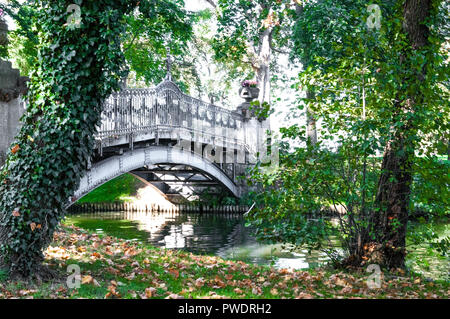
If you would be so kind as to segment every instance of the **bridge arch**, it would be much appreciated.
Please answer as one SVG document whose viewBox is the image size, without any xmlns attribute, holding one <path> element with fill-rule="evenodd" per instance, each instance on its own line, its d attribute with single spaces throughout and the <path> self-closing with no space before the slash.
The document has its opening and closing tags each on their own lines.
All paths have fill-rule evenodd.
<svg viewBox="0 0 450 319">
<path fill-rule="evenodd" d="M 107 158 L 92 165 L 91 169 L 86 172 L 82 178 L 78 189 L 73 196 L 69 206 L 95 189 L 107 182 L 121 175 L 149 165 L 162 164 L 173 164 L 189 166 L 209 175 L 232 193 L 235 197 L 240 197 L 240 189 L 220 168 L 210 161 L 199 155 L 179 148 L 168 146 L 152 146 L 144 148 L 136 149 L 125 152 L 121 155 L 117 155 Z"/>
</svg>

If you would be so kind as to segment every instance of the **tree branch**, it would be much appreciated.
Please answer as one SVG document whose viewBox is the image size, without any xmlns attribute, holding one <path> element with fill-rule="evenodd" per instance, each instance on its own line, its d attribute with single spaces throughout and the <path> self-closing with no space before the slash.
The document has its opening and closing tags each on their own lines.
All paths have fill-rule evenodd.
<svg viewBox="0 0 450 319">
<path fill-rule="evenodd" d="M 289 54 L 289 52 L 278 49 L 274 47 L 272 42 L 271 40 L 269 44 L 270 44 L 271 51 L 272 50 L 278 53 L 283 54 Z"/>
<path fill-rule="evenodd" d="M 209 4 L 215 9 L 217 9 L 217 4 L 213 1 L 215 0 L 204 0 Z"/>
</svg>

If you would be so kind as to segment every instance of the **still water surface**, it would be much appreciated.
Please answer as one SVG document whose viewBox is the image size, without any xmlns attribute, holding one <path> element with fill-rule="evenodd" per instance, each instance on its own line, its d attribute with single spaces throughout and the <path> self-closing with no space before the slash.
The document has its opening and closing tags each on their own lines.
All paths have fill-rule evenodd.
<svg viewBox="0 0 450 319">
<path fill-rule="evenodd" d="M 171 249 L 181 249 L 198 254 L 212 254 L 227 259 L 241 260 L 249 263 L 262 264 L 269 264 L 279 268 L 288 268 L 303 269 L 316 267 L 324 264 L 328 259 L 324 252 L 314 251 L 309 255 L 305 249 L 292 252 L 285 250 L 279 245 L 259 244 L 251 235 L 251 229 L 246 228 L 242 215 L 227 215 L 172 213 L 147 213 L 113 212 L 110 213 L 80 214 L 70 216 L 66 218 L 66 223 L 73 224 L 82 228 L 126 239 L 147 242 L 155 246 Z M 432 254 L 424 247 L 411 247 L 408 263 L 414 270 L 423 272 L 428 277 L 444 279 L 448 279 L 450 266 L 449 258 Z M 441 236 L 450 235 L 450 226 L 449 222 L 442 222 L 436 229 Z"/>
</svg>

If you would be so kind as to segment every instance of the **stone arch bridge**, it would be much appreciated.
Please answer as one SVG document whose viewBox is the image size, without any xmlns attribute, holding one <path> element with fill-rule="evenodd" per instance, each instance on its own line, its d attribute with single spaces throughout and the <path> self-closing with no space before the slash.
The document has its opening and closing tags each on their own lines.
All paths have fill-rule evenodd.
<svg viewBox="0 0 450 319">
<path fill-rule="evenodd" d="M 269 128 L 269 120 L 259 120 L 248 110 L 253 97 L 250 91 L 243 90 L 241 96 L 247 100 L 235 110 L 230 110 L 204 102 L 184 94 L 172 80 L 169 72 L 167 78 L 155 88 L 132 89 L 127 88 L 113 94 L 105 101 L 102 117 L 102 122 L 95 137 L 96 142 L 94 154 L 88 167 L 72 200 L 78 200 L 96 188 L 112 179 L 125 173 L 132 173 L 140 179 L 154 186 L 172 202 L 187 200 L 202 199 L 201 195 L 241 197 L 248 190 L 245 181 L 238 176 L 245 175 L 246 168 L 256 162 L 257 158 L 267 161 L 272 161 L 267 155 L 267 132 Z M 7 119 L 8 123 L 0 127 L 0 133 L 14 131 L 19 125 L 18 120 L 19 116 L 11 116 L 12 108 L 23 108 L 23 103 L 18 103 L 15 107 L 0 105 L 0 115 Z M 10 145 L 4 142 L 0 147 L 5 149 Z M 19 109 L 14 114 L 23 112 Z M 13 141 L 9 136 L 9 143 Z"/>
<path fill-rule="evenodd" d="M 269 126 L 268 120 L 260 121 L 250 115 L 245 106 L 233 111 L 210 104 L 183 94 L 176 84 L 172 82 L 169 76 L 155 88 L 135 89 L 125 89 L 110 96 L 105 102 L 102 118 L 102 123 L 98 130 L 95 152 L 89 169 L 83 177 L 74 198 L 79 199 L 102 184 L 120 175 L 128 172 L 155 186 L 172 201 L 176 202 L 183 198 L 189 200 L 201 198 L 201 195 L 241 197 L 247 190 L 246 182 L 238 177 L 244 175 L 247 167 L 256 161 L 258 154 L 266 154 L 265 143 Z"/>
</svg>

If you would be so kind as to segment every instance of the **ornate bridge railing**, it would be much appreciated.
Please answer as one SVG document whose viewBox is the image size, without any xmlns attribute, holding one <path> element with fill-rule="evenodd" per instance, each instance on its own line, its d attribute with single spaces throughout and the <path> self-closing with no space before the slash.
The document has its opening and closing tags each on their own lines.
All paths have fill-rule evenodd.
<svg viewBox="0 0 450 319">
<path fill-rule="evenodd" d="M 212 142 L 216 145 L 237 145 L 245 146 L 244 118 L 242 114 L 207 103 L 184 94 L 173 82 L 166 80 L 155 88 L 137 89 L 125 89 L 117 93 L 112 94 L 105 102 L 101 126 L 98 131 L 97 139 L 102 140 L 133 134 L 135 136 L 141 135 L 172 136 L 178 136 L 178 139 L 182 139 Z"/>
</svg>

